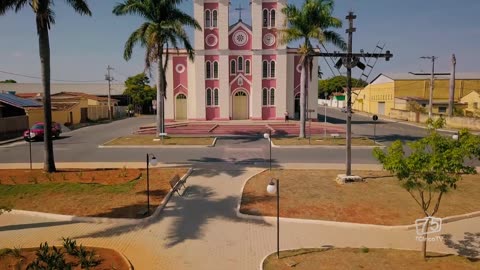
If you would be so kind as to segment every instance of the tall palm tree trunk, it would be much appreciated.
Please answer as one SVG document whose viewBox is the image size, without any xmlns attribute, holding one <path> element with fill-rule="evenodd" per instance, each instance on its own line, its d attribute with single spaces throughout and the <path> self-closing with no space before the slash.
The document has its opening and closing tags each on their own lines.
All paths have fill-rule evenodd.
<svg viewBox="0 0 480 270">
<path fill-rule="evenodd" d="M 44 170 L 47 172 L 52 172 L 56 171 L 54 159 L 53 145 L 52 140 L 52 122 L 51 105 L 50 82 L 50 58 L 49 35 L 47 26 L 37 26 L 39 39 L 39 53 L 41 64 L 41 72 L 43 91 L 43 95 L 44 121 Z"/>
<path fill-rule="evenodd" d="M 157 78 L 158 76 L 157 97 L 157 136 L 159 135 L 158 133 L 165 133 L 165 118 L 164 116 L 165 112 L 164 108 L 165 94 L 165 79 L 164 72 L 165 72 L 163 64 L 163 48 L 159 52 L 158 61 Z"/>
<path fill-rule="evenodd" d="M 307 62 L 305 58 L 303 60 L 301 74 L 300 98 L 300 125 L 299 138 L 304 138 L 306 137 L 305 133 L 306 123 L 305 115 L 306 116 L 305 112 L 306 108 L 306 91 L 307 71 Z"/>
</svg>

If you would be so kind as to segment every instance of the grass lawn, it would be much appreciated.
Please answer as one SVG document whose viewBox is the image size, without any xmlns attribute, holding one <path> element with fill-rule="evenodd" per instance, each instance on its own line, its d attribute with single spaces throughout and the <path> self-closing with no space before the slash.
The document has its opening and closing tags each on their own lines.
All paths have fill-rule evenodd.
<svg viewBox="0 0 480 270">
<path fill-rule="evenodd" d="M 0 204 L 15 209 L 36 211 L 79 216 L 89 216 L 123 218 L 137 218 L 142 217 L 140 213 L 146 211 L 146 174 L 144 169 L 111 169 L 107 170 L 75 170 L 61 171 L 47 175 L 40 170 L 0 170 Z M 152 168 L 150 172 L 150 196 L 151 212 L 159 205 L 170 189 L 169 180 L 176 174 L 182 176 L 187 172 L 187 168 Z"/>
<path fill-rule="evenodd" d="M 403 189 L 396 178 L 389 176 L 388 172 L 376 171 L 354 171 L 353 175 L 359 175 L 365 178 L 368 182 L 339 185 L 334 180 L 338 174 L 344 173 L 344 171 L 332 170 L 272 170 L 272 172 L 266 171 L 255 176 L 247 182 L 243 191 L 240 212 L 248 214 L 270 216 L 276 216 L 276 198 L 265 191 L 271 177 L 280 178 L 280 216 L 285 217 L 349 222 L 369 224 L 390 225 L 405 225 L 414 224 L 415 219 L 422 218 L 424 214 L 408 192 Z M 479 211 L 478 196 L 480 192 L 480 175 L 466 175 L 458 184 L 457 189 L 443 196 L 437 217 L 443 217 Z"/>
<path fill-rule="evenodd" d="M 411 251 L 384 249 L 375 249 L 361 248 L 362 249 L 344 248 L 335 249 L 304 249 L 280 252 L 280 259 L 277 259 L 276 253 L 269 255 L 263 263 L 263 270 L 287 270 L 291 269 L 302 270 L 331 269 L 345 270 L 368 269 L 376 269 L 407 270 L 411 269 L 420 270 L 434 269 L 443 270 L 459 270 L 480 269 L 480 260 L 472 261 L 466 258 L 452 255 L 434 254 L 430 254 L 429 258 L 425 261 L 421 256 L 419 251 Z"/>
<path fill-rule="evenodd" d="M 346 145 L 346 138 L 333 138 L 329 137 L 325 138 L 316 136 L 318 137 L 312 137 L 310 141 L 310 145 Z M 309 138 L 287 137 L 281 138 L 272 138 L 273 143 L 277 145 L 309 145 Z M 367 138 L 352 138 L 352 146 L 375 146 L 374 141 Z"/>
<path fill-rule="evenodd" d="M 137 145 L 206 145 L 211 145 L 215 138 L 207 137 L 166 137 L 162 140 L 158 141 L 153 141 L 156 137 L 153 135 L 134 135 L 130 136 L 120 137 L 106 143 L 103 145 L 110 146 L 114 146 Z"/>
</svg>

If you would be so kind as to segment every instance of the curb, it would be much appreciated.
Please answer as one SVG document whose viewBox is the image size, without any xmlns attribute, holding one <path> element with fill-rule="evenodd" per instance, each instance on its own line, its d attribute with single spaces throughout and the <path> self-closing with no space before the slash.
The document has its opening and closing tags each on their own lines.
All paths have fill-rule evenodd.
<svg viewBox="0 0 480 270">
<path fill-rule="evenodd" d="M 168 202 L 174 191 L 172 187 L 160 204 L 152 214 L 148 217 L 140 219 L 122 218 L 114 218 L 92 217 L 82 217 L 70 215 L 55 214 L 49 213 L 31 211 L 23 210 L 12 210 L 8 213 L 15 214 L 19 214 L 36 217 L 42 217 L 60 221 L 82 222 L 87 223 L 100 223 L 107 224 L 118 223 L 122 223 L 126 225 L 137 225 L 147 223 L 153 218 L 157 218 L 164 208 Z M 181 181 L 185 181 L 194 169 L 190 167 L 186 174 L 181 177 Z"/>
<path fill-rule="evenodd" d="M 295 145 L 280 145 L 274 144 L 274 143 L 271 139 L 271 146 L 275 148 L 295 149 L 296 148 L 312 148 L 337 149 L 345 149 L 346 145 Z M 373 149 L 378 147 L 379 148 L 385 148 L 386 146 L 375 141 L 376 145 L 372 146 L 357 146 L 351 145 L 352 149 Z"/>
<path fill-rule="evenodd" d="M 110 149 L 112 148 L 121 149 L 146 148 L 162 148 L 166 149 L 173 148 L 173 149 L 178 148 L 184 148 L 182 149 L 189 148 L 198 148 L 215 147 L 217 139 L 219 138 L 215 137 L 214 138 L 213 142 L 209 145 L 105 145 L 107 144 L 117 139 L 118 138 L 115 138 L 102 144 L 97 146 L 97 148 L 103 148 Z"/>
<path fill-rule="evenodd" d="M 352 228 L 366 228 L 388 230 L 413 230 L 417 227 L 415 224 L 405 225 L 386 225 L 368 224 L 348 222 L 335 221 L 323 220 L 301 219 L 297 218 L 291 218 L 279 217 L 280 221 L 285 222 L 305 224 L 311 224 L 333 226 L 337 227 Z M 277 217 L 267 216 L 261 216 L 246 214 L 240 212 L 241 203 L 243 195 L 243 191 L 248 181 L 259 174 L 264 172 L 269 169 L 264 169 L 247 179 L 243 184 L 241 190 L 241 195 L 239 198 L 236 208 L 235 213 L 238 218 L 254 220 L 267 221 L 276 222 Z M 441 218 L 442 220 L 442 224 L 445 224 L 453 222 L 476 217 L 480 217 L 480 211 L 479 211 L 469 213 Z"/>
<path fill-rule="evenodd" d="M 22 141 L 24 140 L 23 137 L 17 137 L 19 138 L 9 139 L 11 140 L 0 141 L 0 146 L 3 145 L 7 145 L 11 143 Z"/>
</svg>

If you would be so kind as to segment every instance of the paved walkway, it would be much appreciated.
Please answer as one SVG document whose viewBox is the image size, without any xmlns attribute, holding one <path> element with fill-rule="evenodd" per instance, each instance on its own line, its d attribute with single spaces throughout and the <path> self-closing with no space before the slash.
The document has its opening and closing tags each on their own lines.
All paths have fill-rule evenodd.
<svg viewBox="0 0 480 270">
<path fill-rule="evenodd" d="M 240 198 L 240 191 L 246 179 L 261 171 L 261 169 L 235 166 L 226 166 L 219 168 L 206 168 L 196 169 L 188 180 L 188 189 L 183 197 L 175 195 L 169 203 L 160 217 L 145 225 L 70 223 L 60 222 L 43 218 L 9 214 L 0 215 L 0 247 L 25 247 L 38 246 L 41 241 L 60 243 L 62 237 L 70 237 L 85 245 L 91 245 L 116 249 L 126 255 L 137 269 L 214 269 L 245 270 L 258 269 L 262 258 L 276 250 L 276 229 L 275 222 L 246 220 L 237 217 L 235 212 Z M 286 249 L 330 245 L 338 247 L 378 247 L 408 249 L 420 249 L 420 243 L 415 240 L 415 230 L 395 229 L 375 229 L 358 226 L 326 225 L 281 221 L 281 249 Z M 454 240 L 462 240 L 465 232 L 480 233 L 480 217 L 471 219 L 445 224 L 441 232 L 451 234 Z M 428 250 L 443 252 L 453 252 L 441 242 L 431 242 Z"/>
</svg>

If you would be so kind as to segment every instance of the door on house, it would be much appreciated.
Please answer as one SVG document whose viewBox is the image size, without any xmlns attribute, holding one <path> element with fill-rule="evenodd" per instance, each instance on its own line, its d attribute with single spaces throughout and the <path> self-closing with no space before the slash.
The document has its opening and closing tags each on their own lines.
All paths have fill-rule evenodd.
<svg viewBox="0 0 480 270">
<path fill-rule="evenodd" d="M 241 120 L 248 119 L 248 96 L 246 92 L 244 91 L 238 91 L 234 94 L 233 99 L 233 103 L 232 101 L 233 106 L 232 110 L 233 110 L 232 116 L 233 120 Z"/>
<path fill-rule="evenodd" d="M 381 115 L 385 115 L 385 102 L 378 102 L 378 114 Z"/>
<path fill-rule="evenodd" d="M 178 120 L 186 120 L 187 118 L 187 99 L 186 95 L 182 94 L 178 94 L 176 98 L 175 109 L 175 119 Z"/>
<path fill-rule="evenodd" d="M 294 104 L 294 114 L 295 114 L 294 116 L 296 120 L 300 119 L 300 93 L 298 93 L 295 95 Z"/>
<path fill-rule="evenodd" d="M 88 108 L 81 108 L 81 117 L 80 122 L 82 123 L 86 123 L 88 120 Z"/>
</svg>

